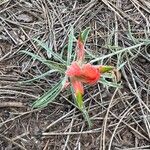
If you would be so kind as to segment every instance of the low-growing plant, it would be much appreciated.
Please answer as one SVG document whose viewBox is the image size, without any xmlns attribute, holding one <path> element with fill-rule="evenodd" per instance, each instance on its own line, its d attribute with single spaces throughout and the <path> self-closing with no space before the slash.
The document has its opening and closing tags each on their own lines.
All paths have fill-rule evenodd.
<svg viewBox="0 0 150 150">
<path fill-rule="evenodd" d="M 34 108 L 39 108 L 47 106 L 49 103 L 53 102 L 58 95 L 59 95 L 62 90 L 67 88 L 71 90 L 72 91 L 72 95 L 75 99 L 75 105 L 83 114 L 83 115 L 87 121 L 89 126 L 91 126 L 91 123 L 88 114 L 88 112 L 86 111 L 83 99 L 84 91 L 84 84 L 91 85 L 95 84 L 99 82 L 105 85 L 110 86 L 116 87 L 121 86 L 116 83 L 111 82 L 106 80 L 106 78 L 113 78 L 111 72 L 114 68 L 113 66 L 93 65 L 91 64 L 93 63 L 86 63 L 85 60 L 85 45 L 88 35 L 90 31 L 90 28 L 86 28 L 85 30 L 80 33 L 78 39 L 75 38 L 74 33 L 73 27 L 71 27 L 68 41 L 67 50 L 67 58 L 68 59 L 64 60 L 63 56 L 55 52 L 44 43 L 39 40 L 35 39 L 36 42 L 46 50 L 49 55 L 49 56 L 53 56 L 54 60 L 48 60 L 28 51 L 21 51 L 24 53 L 31 56 L 32 58 L 42 62 L 43 64 L 47 65 L 50 69 L 51 70 L 39 76 L 25 82 L 33 81 L 53 72 L 58 72 L 62 74 L 63 78 L 49 90 L 33 103 L 32 106 Z M 76 42 L 76 47 L 74 52 L 73 50 L 73 43 Z M 92 61 L 95 62 L 97 58 L 96 58 Z"/>
</svg>

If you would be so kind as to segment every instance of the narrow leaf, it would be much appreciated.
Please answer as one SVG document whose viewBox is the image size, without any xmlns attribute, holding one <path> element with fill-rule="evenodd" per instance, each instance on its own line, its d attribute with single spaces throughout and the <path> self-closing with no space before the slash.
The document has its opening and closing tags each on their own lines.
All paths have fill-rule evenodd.
<svg viewBox="0 0 150 150">
<path fill-rule="evenodd" d="M 100 83 L 104 84 L 103 85 L 117 88 L 121 88 L 122 87 L 121 84 L 113 83 L 115 82 L 110 82 L 103 78 L 101 78 L 100 81 Z"/>
<path fill-rule="evenodd" d="M 92 123 L 89 116 L 88 112 L 85 107 L 84 107 L 82 111 L 81 111 L 83 114 L 83 116 L 87 122 L 90 129 L 92 127 Z"/>
<path fill-rule="evenodd" d="M 90 63 L 93 63 L 107 58 L 111 57 L 120 53 L 122 53 L 126 51 L 128 52 L 133 49 L 135 49 L 141 46 L 147 44 L 144 42 L 137 44 L 133 46 L 129 47 L 123 49 L 109 54 L 101 57 L 99 57 L 95 59 L 90 61 Z"/>
<path fill-rule="evenodd" d="M 80 110 L 82 111 L 83 107 L 83 98 L 81 93 L 79 91 L 76 96 L 76 102 Z"/>
<path fill-rule="evenodd" d="M 46 50 L 49 57 L 50 58 L 51 58 L 52 52 L 52 48 L 51 47 L 47 47 L 49 46 L 45 43 L 44 43 L 41 41 L 37 39 L 32 39 L 40 45 L 40 46 Z"/>
<path fill-rule="evenodd" d="M 52 73 L 58 71 L 56 70 L 50 70 L 46 72 L 41 74 L 42 75 L 37 76 L 32 79 L 27 80 L 23 81 L 21 81 L 21 83 L 25 83 L 32 82 L 36 80 L 40 79 Z"/>
<path fill-rule="evenodd" d="M 35 54 L 28 51 L 19 51 L 26 54 L 30 56 L 34 59 L 38 60 L 52 69 L 57 70 L 62 73 L 65 73 L 66 67 L 65 65 L 58 63 L 53 61 L 47 60 L 46 59 L 39 56 L 40 55 L 35 55 Z"/>
<path fill-rule="evenodd" d="M 35 108 L 39 108 L 47 106 L 48 104 L 54 101 L 57 96 L 58 96 L 61 91 L 62 87 L 62 81 L 61 81 L 57 83 L 53 88 L 49 90 L 45 93 L 37 100 L 32 104 L 32 107 Z"/>
<path fill-rule="evenodd" d="M 114 67 L 112 66 L 100 66 L 99 69 L 100 72 L 103 73 L 108 72 L 114 69 Z"/>
<path fill-rule="evenodd" d="M 46 44 L 41 42 L 40 40 L 36 39 L 33 40 L 35 41 L 42 47 L 54 56 L 55 59 L 66 65 L 66 61 L 62 59 L 60 55 L 59 54 L 52 51 L 53 50 L 49 48 Z"/>
<path fill-rule="evenodd" d="M 81 36 L 81 38 L 84 44 L 86 43 L 89 33 L 91 29 L 92 28 L 88 27 L 86 29 L 82 31 Z"/>
<path fill-rule="evenodd" d="M 68 45 L 67 58 L 67 66 L 69 66 L 71 62 L 71 57 L 73 45 L 74 37 L 74 30 L 72 26 L 71 27 L 69 37 Z"/>
</svg>

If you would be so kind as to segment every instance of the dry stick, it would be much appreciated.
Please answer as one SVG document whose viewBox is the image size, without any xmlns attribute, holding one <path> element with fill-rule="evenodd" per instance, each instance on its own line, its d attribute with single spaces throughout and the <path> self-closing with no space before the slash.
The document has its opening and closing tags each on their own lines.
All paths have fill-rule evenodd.
<svg viewBox="0 0 150 150">
<path fill-rule="evenodd" d="M 127 79 L 127 74 L 126 76 L 124 69 L 123 72 L 126 79 L 130 89 L 133 94 L 137 96 L 135 97 L 138 97 L 138 101 L 139 99 L 142 105 L 143 104 L 147 110 L 149 113 L 150 111 L 147 105 L 142 101 L 138 95 L 138 93 L 135 93 L 133 90 L 133 89 L 130 84 L 128 80 Z M 138 134 L 146 139 L 148 141 L 150 140 L 144 136 L 140 134 L 138 133 L 140 132 L 138 132 L 133 128 L 132 130 Z M 140 105 L 140 107 L 141 107 L 141 106 Z M 128 124 L 127 123 L 127 125 L 128 125 Z"/>
<path fill-rule="evenodd" d="M 139 0 L 142 4 L 143 5 L 139 4 L 142 9 L 144 10 L 148 13 L 150 13 L 150 2 L 146 1 L 148 0 L 143 1 L 145 0 Z"/>
<path fill-rule="evenodd" d="M 32 45 L 36 51 L 38 54 L 39 52 L 35 44 L 34 43 L 25 31 L 21 26 L 20 28 L 24 34 L 29 40 Z"/>
<path fill-rule="evenodd" d="M 103 130 L 103 134 L 102 139 L 103 137 L 102 142 L 102 146 L 103 150 L 105 150 L 105 138 L 106 132 L 107 120 L 111 106 L 115 96 L 118 90 L 118 88 L 117 88 L 114 93 L 111 99 L 108 107 L 107 110 L 104 120 Z"/>
<path fill-rule="evenodd" d="M 138 6 L 141 10 L 142 9 L 148 13 L 150 13 L 150 2 L 146 1 L 147 0 L 143 1 L 145 0 L 140 0 L 136 1 L 138 0 L 133 0 Z M 131 2 L 133 1 L 131 0 L 130 0 Z M 144 5 L 145 5 L 145 6 L 144 7 Z"/>
<path fill-rule="evenodd" d="M 109 4 L 111 4 L 116 10 L 120 12 L 120 13 L 123 17 L 128 19 L 136 23 L 137 24 L 139 24 L 139 22 L 130 17 L 131 16 L 127 14 L 113 4 L 114 3 L 109 2 Z M 115 12 L 116 12 L 116 11 L 115 10 Z"/>
<path fill-rule="evenodd" d="M 149 30 L 150 24 L 147 18 L 140 9 L 139 9 L 141 5 L 140 4 L 139 5 L 137 1 L 133 0 L 134 1 L 130 0 L 133 4 L 137 10 L 138 10 L 141 15 L 145 20 L 147 25 L 146 28 L 147 26 L 148 33 L 150 33 L 150 28 Z M 137 7 L 137 5 L 138 5 L 138 6 Z"/>
<path fill-rule="evenodd" d="M 122 19 L 123 19 L 121 15 L 117 12 L 115 10 L 108 2 L 107 0 L 102 0 L 102 2 L 106 5 L 113 11 Z"/>
<path fill-rule="evenodd" d="M 84 9 L 82 8 L 84 11 L 83 12 L 76 20 L 73 24 L 74 27 L 78 21 L 82 18 L 82 15 L 83 17 L 85 13 L 86 14 L 89 9 L 90 9 L 96 4 L 97 0 L 92 0 L 87 4 L 85 5 Z M 86 9 L 86 7 L 87 7 L 87 8 Z"/>
<path fill-rule="evenodd" d="M 46 127 L 45 131 L 46 131 L 51 127 L 57 123 L 61 120 L 63 119 L 73 112 L 75 109 L 72 110 L 58 119 L 52 123 L 48 126 Z"/>
<path fill-rule="evenodd" d="M 9 52 L 2 57 L 1 56 L 0 61 L 2 61 L 8 56 L 12 53 L 12 47 Z"/>
<path fill-rule="evenodd" d="M 24 34 L 29 40 L 31 44 L 34 48 L 36 50 L 36 54 L 41 54 L 40 51 L 40 49 L 39 51 L 35 44 L 28 35 L 22 27 L 20 27 L 20 28 Z M 35 60 L 31 63 L 33 64 L 35 61 Z"/>
<path fill-rule="evenodd" d="M 2 14 L 2 12 L 6 12 L 5 11 L 18 5 L 20 3 L 16 2 L 15 4 L 11 5 L 8 7 L 7 7 L 4 9 L 0 11 L 0 14 Z"/>
<path fill-rule="evenodd" d="M 31 29 L 34 31 L 38 31 L 37 32 L 39 31 L 35 29 L 27 26 L 25 25 L 20 24 L 14 21 L 4 18 L 0 16 L 0 18 L 2 21 L 3 22 L 7 22 L 15 25 L 18 26 L 28 29 L 32 30 Z"/>
<path fill-rule="evenodd" d="M 0 127 L 7 123 L 16 119 L 27 114 L 32 113 L 37 111 L 41 111 L 43 109 L 36 109 L 26 112 L 22 113 L 22 114 L 12 118 L 1 123 L 0 122 Z"/>
<path fill-rule="evenodd" d="M 5 31 L 12 41 L 13 41 L 16 46 L 18 43 L 9 32 L 3 25 L 4 32 Z"/>
<path fill-rule="evenodd" d="M 54 49 L 56 52 L 58 48 L 57 44 L 58 40 L 56 43 L 56 35 L 58 34 L 59 30 L 58 33 L 56 30 L 55 32 L 54 25 L 55 24 L 57 24 L 59 21 L 62 27 L 60 30 L 63 29 L 65 32 L 66 33 L 64 38 L 62 42 L 61 40 L 61 45 L 63 45 L 59 47 L 62 47 L 64 44 L 64 42 L 68 36 L 69 33 L 66 28 L 63 21 L 63 17 L 59 16 L 56 11 L 51 12 L 53 13 L 47 13 L 47 22 L 50 34 L 49 32 L 50 40 L 49 39 L 50 44 L 50 47 L 54 47 Z M 51 7 L 53 4 L 52 5 L 49 1 L 45 0 L 45 5 L 46 5 L 48 10 L 46 11 L 49 12 L 52 10 L 48 7 L 48 3 Z M 58 21 L 57 21 L 53 18 L 55 18 L 54 15 L 56 15 L 58 19 Z M 53 6 L 53 10 L 55 10 L 54 7 L 55 6 Z M 55 20 L 55 22 L 53 21 Z"/>
<path fill-rule="evenodd" d="M 26 132 L 11 139 L 12 140 L 14 141 L 20 139 L 25 136 L 26 136 L 30 134 L 29 130 L 28 132 Z"/>
<path fill-rule="evenodd" d="M 9 0 L 5 0 L 1 2 L 0 0 L 0 6 L 8 2 L 9 2 Z"/>
<path fill-rule="evenodd" d="M 19 94 L 27 96 L 34 98 L 38 99 L 37 98 L 39 97 L 26 93 L 12 90 L 3 90 L 3 88 L 0 92 L 0 94 L 3 93 L 9 94 L 7 93 L 11 94 L 9 93 Z"/>
<path fill-rule="evenodd" d="M 56 40 L 55 41 L 55 36 L 53 28 L 54 24 L 53 21 L 54 23 L 52 16 L 52 14 L 48 12 L 50 12 L 49 6 L 48 8 L 46 0 L 44 0 L 45 8 L 44 6 L 42 7 L 44 12 L 45 12 L 46 22 L 49 32 L 49 34 L 50 40 L 48 40 L 50 45 L 48 45 L 52 48 L 54 45 L 54 50 L 57 51 Z"/>
<path fill-rule="evenodd" d="M 1 116 L 0 118 L 0 121 L 3 122 L 4 122 L 4 120 Z M 7 123 L 6 125 L 5 123 L 5 128 L 8 129 Z"/>
<path fill-rule="evenodd" d="M 123 123 L 137 134 L 148 141 L 150 140 L 135 129 L 130 125 L 124 121 L 122 119 L 122 123 Z M 120 120 L 120 118 L 119 118 L 114 114 L 110 112 L 116 119 Z M 136 121 L 137 123 L 142 121 Z M 133 122 L 133 124 L 134 124 L 134 123 Z"/>
<path fill-rule="evenodd" d="M 144 114 L 143 116 L 143 120 L 146 122 L 144 122 L 149 136 L 150 138 L 150 124 L 147 118 L 146 117 L 148 114 L 148 111 L 146 111 L 146 116 Z M 145 132 L 146 134 L 146 131 L 138 124 L 140 128 L 143 132 L 144 133 Z M 148 103 L 145 104 L 148 106 Z M 140 94 L 141 96 L 141 91 Z M 137 93 L 137 95 L 138 95 L 138 94 Z M 143 111 L 143 113 L 144 113 L 144 112 Z M 141 117 L 140 116 L 140 118 L 141 118 Z M 134 118 L 133 117 L 133 119 L 134 119 Z"/>
<path fill-rule="evenodd" d="M 120 119 L 115 128 L 111 137 L 109 145 L 108 150 L 111 150 L 111 145 L 115 134 L 120 124 L 124 118 L 129 112 L 131 110 L 136 106 L 134 105 L 128 109 L 123 115 Z"/>
<path fill-rule="evenodd" d="M 47 150 L 48 149 L 48 145 L 50 141 L 48 138 L 48 141 L 47 141 L 45 146 L 44 146 L 43 150 Z"/>
<path fill-rule="evenodd" d="M 143 116 L 145 116 L 142 106 L 143 103 L 143 106 L 148 110 L 146 111 L 150 112 L 150 110 L 146 104 L 145 105 L 144 101 L 142 101 L 142 100 L 139 96 L 139 95 L 135 81 L 133 76 L 133 72 L 132 71 L 130 67 L 130 69 L 130 73 L 131 71 L 132 78 L 135 88 L 134 90 L 133 88 L 130 83 L 129 84 L 128 78 L 123 68 L 123 70 L 122 70 L 126 80 L 129 86 L 129 88 L 134 95 L 138 98 L 140 106 Z M 130 66 L 129 64 L 129 68 Z"/>
<path fill-rule="evenodd" d="M 137 134 L 148 141 L 149 141 L 149 139 L 143 135 L 131 126 L 129 124 L 122 120 L 122 124 L 123 122 L 124 124 L 125 125 L 135 132 Z M 90 95 L 98 104 L 106 110 L 108 109 L 106 108 L 102 105 L 96 100 L 95 99 L 92 95 Z M 117 119 L 120 120 L 120 118 L 110 111 L 110 114 Z M 109 126 L 112 127 L 114 126 Z M 93 117 L 92 116 L 92 118 L 93 118 Z M 137 122 L 138 124 L 138 121 Z"/>
<path fill-rule="evenodd" d="M 42 138 L 45 139 L 47 135 L 48 136 L 54 136 L 58 135 L 59 136 L 66 135 L 70 134 L 68 135 L 75 135 L 88 134 L 97 133 L 101 133 L 102 132 L 101 128 L 97 128 L 92 130 L 87 131 L 73 132 L 46 132 L 42 133 L 42 136 L 46 136 Z M 122 122 L 136 133 L 147 140 L 147 141 L 150 139 L 148 139 L 142 135 L 133 128 L 128 124 L 123 121 Z M 114 125 L 109 126 L 112 127 L 113 127 L 117 125 L 118 124 L 114 124 Z M 119 121 L 120 119 L 119 117 L 118 119 L 116 115 L 116 117 Z"/>
<path fill-rule="evenodd" d="M 72 25 L 74 27 L 78 21 L 82 18 L 82 15 L 83 17 L 85 13 L 86 14 L 88 10 L 89 10 L 96 4 L 97 0 L 91 0 L 89 3 L 84 6 L 85 7 L 81 9 L 81 15 L 80 15 L 79 16 L 74 22 Z M 61 48 L 63 46 L 66 39 L 69 33 L 69 29 L 67 32 L 66 30 L 66 35 L 61 45 Z M 49 2 L 49 1 L 48 0 L 48 2 Z M 86 9 L 86 7 L 87 7 L 87 8 Z M 82 13 L 82 11 L 83 11 L 83 12 Z M 80 11 L 79 13 L 80 14 Z"/>
<path fill-rule="evenodd" d="M 143 146 L 134 148 L 129 148 L 121 149 L 123 148 L 120 149 L 116 149 L 119 150 L 148 150 L 149 147 L 150 149 L 150 145 L 145 145 L 147 146 Z"/>
<path fill-rule="evenodd" d="M 67 31 L 60 17 L 59 16 L 59 15 L 56 11 L 56 10 L 53 5 L 50 1 L 47 1 L 48 3 L 51 7 L 53 11 L 60 23 L 64 31 L 67 33 Z"/>
<path fill-rule="evenodd" d="M 149 109 L 145 103 L 142 101 L 139 95 L 137 85 L 135 81 L 133 72 L 129 62 L 128 57 L 127 58 L 129 69 L 131 73 L 132 81 L 133 79 L 134 88 L 131 87 L 132 90 L 134 95 L 136 95 L 137 99 L 138 99 L 141 110 L 141 111 L 143 115 L 144 122 L 148 133 L 149 139 L 150 137 L 150 129 L 148 127 L 149 123 L 147 126 L 148 121 L 149 122 L 145 116 L 145 115 L 142 104 L 144 104 L 146 105 L 144 105 L 146 109 L 147 107 L 149 111 Z"/>
<path fill-rule="evenodd" d="M 10 142 L 15 145 L 19 147 L 19 148 L 23 150 L 28 150 L 21 145 L 9 138 L 1 134 L 0 133 L 0 137 L 8 141 L 9 142 Z"/>
<path fill-rule="evenodd" d="M 135 147 L 138 147 L 138 138 L 139 137 L 135 136 L 135 145 L 134 143 Z M 138 130 L 138 126 L 136 126 L 136 130 Z"/>
<path fill-rule="evenodd" d="M 0 103 L 0 108 L 9 107 L 13 107 L 24 108 L 26 106 L 21 102 L 4 102 Z"/>
<path fill-rule="evenodd" d="M 125 109 L 126 107 L 132 107 L 132 105 L 134 103 L 135 100 L 135 98 L 132 100 L 132 102 L 129 103 L 129 101 L 126 99 L 125 103 L 126 102 L 126 104 L 123 102 L 124 103 Z M 134 120 L 135 123 L 137 124 L 137 127 L 139 127 L 143 132 L 144 133 L 145 131 L 143 130 L 143 128 L 139 125 L 138 121 L 131 115 L 131 118 Z M 133 109 L 133 113 L 135 113 L 140 118 L 141 118 L 140 115 L 138 113 L 135 109 Z M 122 99 L 123 96 L 122 93 L 119 90 L 120 96 Z M 123 120 L 122 123 L 123 123 Z M 135 96 L 134 96 L 135 97 Z M 125 98 L 124 99 L 125 99 Z M 127 105 L 126 104 L 127 104 Z M 137 108 L 138 109 L 138 108 Z M 140 121 L 141 122 L 141 121 Z"/>
<path fill-rule="evenodd" d="M 90 14 L 90 12 L 88 13 L 92 16 L 90 16 L 85 20 L 81 22 L 80 23 L 81 28 L 82 27 L 87 26 L 88 23 L 95 17 L 97 17 L 97 14 L 102 10 L 100 9 L 105 8 L 103 6 L 105 5 L 103 4 L 104 5 L 99 4 L 95 6 L 95 9 L 93 13 L 92 14 L 92 10 Z M 100 34 L 97 32 L 99 30 L 94 29 L 96 32 L 96 34 Z M 97 40 L 96 36 L 95 39 Z M 98 18 L 97 18 L 98 20 L 100 19 Z M 87 15 L 87 14 L 86 13 L 86 15 Z M 84 17 L 85 17 L 85 16 L 84 15 Z M 106 24 L 105 25 L 106 27 Z M 98 28 L 97 27 L 97 29 L 98 29 Z M 95 43 L 96 43 L 96 42 L 95 41 Z"/>
<path fill-rule="evenodd" d="M 80 149 L 80 142 L 81 134 L 79 134 L 77 141 L 75 145 L 76 145 L 75 149 Z M 84 127 L 84 123 L 81 128 L 80 132 L 83 132 Z"/>
<path fill-rule="evenodd" d="M 149 139 L 137 131 L 127 123 L 124 121 L 121 122 L 125 124 L 123 125 L 125 125 L 135 132 L 137 134 L 148 141 L 149 141 Z M 102 103 L 100 103 L 96 100 L 95 99 L 92 95 L 90 95 L 98 104 L 106 110 L 108 109 L 106 108 L 102 105 L 100 104 Z M 116 118 L 116 119 L 120 120 L 120 118 L 110 111 L 110 114 Z M 99 94 L 95 94 L 95 96 L 97 95 Z M 112 105 L 112 106 L 113 107 L 115 104 Z M 117 100 L 116 98 L 115 102 Z M 112 127 L 111 125 L 110 127 Z M 91 111 L 91 110 L 90 109 L 90 111 Z M 103 112 L 102 111 L 102 113 L 103 113 Z M 93 118 L 93 117 L 92 116 L 92 118 Z M 138 121 L 137 120 L 137 122 L 138 122 Z"/>
<path fill-rule="evenodd" d="M 81 143 L 79 141 L 78 146 L 78 150 L 81 150 Z"/>
<path fill-rule="evenodd" d="M 68 134 L 63 150 L 66 150 L 67 145 L 69 141 L 70 135 Z M 74 122 L 74 117 L 72 117 L 72 119 L 71 122 L 69 126 L 70 126 L 69 132 L 71 133 L 72 127 Z M 74 113 L 73 116 L 76 114 Z M 75 112 L 75 111 L 74 111 Z"/>
<path fill-rule="evenodd" d="M 53 136 L 60 135 L 60 136 L 65 135 L 73 135 L 86 134 L 99 133 L 102 131 L 99 129 L 100 130 L 96 129 L 98 130 L 93 130 L 78 132 L 46 132 L 42 133 L 42 136 Z M 44 138 L 45 137 L 43 137 L 43 138 Z"/>
</svg>

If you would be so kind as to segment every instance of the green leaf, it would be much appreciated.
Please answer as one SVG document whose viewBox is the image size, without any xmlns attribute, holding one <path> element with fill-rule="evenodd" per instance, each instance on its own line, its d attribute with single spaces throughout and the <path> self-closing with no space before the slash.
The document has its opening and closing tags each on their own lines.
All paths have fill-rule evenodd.
<svg viewBox="0 0 150 150">
<path fill-rule="evenodd" d="M 89 55 L 87 56 L 85 57 L 87 58 L 95 59 L 99 56 L 97 56 L 91 52 L 85 49 L 85 52 Z"/>
<path fill-rule="evenodd" d="M 89 33 L 91 29 L 92 28 L 88 27 L 86 29 L 81 32 L 81 38 L 84 44 L 86 43 Z"/>
<path fill-rule="evenodd" d="M 130 47 L 125 48 L 121 50 L 111 53 L 107 55 L 101 56 L 103 57 L 99 57 L 95 59 L 90 61 L 90 63 L 92 63 L 105 59 L 113 56 L 124 52 L 131 52 L 129 51 L 137 48 L 146 44 L 147 43 L 143 42 L 138 44 L 137 44 Z"/>
<path fill-rule="evenodd" d="M 100 80 L 100 83 L 104 84 L 103 85 L 117 88 L 121 88 L 122 87 L 121 84 L 119 84 L 112 82 L 107 81 L 106 79 L 102 77 Z"/>
<path fill-rule="evenodd" d="M 34 59 L 36 59 L 42 62 L 43 64 L 46 59 L 41 57 L 40 56 L 30 52 L 28 51 L 22 50 L 19 52 L 26 54 L 30 56 Z"/>
<path fill-rule="evenodd" d="M 43 49 L 47 51 L 47 56 L 48 54 L 49 58 L 51 58 L 52 52 L 52 48 L 51 47 L 47 47 L 49 46 L 45 43 L 44 43 L 41 41 L 35 38 L 33 40 L 39 44 L 42 48 L 45 48 Z"/>
<path fill-rule="evenodd" d="M 49 68 L 50 67 L 52 69 L 58 70 L 60 72 L 64 74 L 65 74 L 66 69 L 67 69 L 66 65 L 59 63 L 49 60 L 46 60 L 45 62 Z"/>
<path fill-rule="evenodd" d="M 71 27 L 69 37 L 68 46 L 67 59 L 67 66 L 69 66 L 71 62 L 71 57 L 73 45 L 74 37 L 74 30 L 72 26 Z"/>
<path fill-rule="evenodd" d="M 35 108 L 40 108 L 45 107 L 50 103 L 54 101 L 57 96 L 58 96 L 62 89 L 62 81 L 61 81 L 57 83 L 53 88 L 49 90 L 45 93 L 37 100 L 32 104 L 32 107 Z"/>
<path fill-rule="evenodd" d="M 79 91 L 76 96 L 76 101 L 78 108 L 83 114 L 83 116 L 87 122 L 89 127 L 93 126 L 92 125 L 89 115 L 85 107 L 83 100 L 83 99 L 82 95 Z"/>
<path fill-rule="evenodd" d="M 131 26 L 129 22 L 128 23 L 128 33 L 127 34 L 128 38 L 134 42 L 135 45 L 136 43 L 137 45 L 138 41 L 137 39 L 133 37 L 132 32 Z"/>
<path fill-rule="evenodd" d="M 86 121 L 87 121 L 89 127 L 93 126 L 92 125 L 89 115 L 86 109 L 84 104 L 82 95 L 80 94 L 76 96 L 75 97 L 74 91 L 72 87 L 71 85 L 71 91 L 73 99 L 74 97 L 75 105 L 73 102 L 73 105 L 71 101 L 67 101 L 70 103 L 82 112 L 83 116 L 85 120 Z"/>
<path fill-rule="evenodd" d="M 41 74 L 42 75 L 37 76 L 32 79 L 27 80 L 19 82 L 21 83 L 25 83 L 32 82 L 36 80 L 40 79 L 52 73 L 58 71 L 56 70 L 50 70 L 46 72 Z"/>
<path fill-rule="evenodd" d="M 83 102 L 83 98 L 81 93 L 79 91 L 76 96 L 76 102 L 80 110 L 84 109 L 83 108 L 83 104 L 84 106 Z"/>
<path fill-rule="evenodd" d="M 40 55 L 35 55 L 35 54 L 28 51 L 21 50 L 23 51 L 19 51 L 26 54 L 30 56 L 34 59 L 38 60 L 52 69 L 57 70 L 62 73 L 65 73 L 66 67 L 65 65 L 49 60 L 46 60 L 46 59 L 39 56 Z"/>
<path fill-rule="evenodd" d="M 108 72 L 114 69 L 114 67 L 112 66 L 100 66 L 99 69 L 100 72 L 103 73 Z"/>
<path fill-rule="evenodd" d="M 113 73 L 105 73 L 100 75 L 102 76 L 100 77 L 112 79 L 114 78 L 114 75 L 111 74 Z"/>
<path fill-rule="evenodd" d="M 89 116 L 88 112 L 85 107 L 84 107 L 82 111 L 81 111 L 83 114 L 83 116 L 87 122 L 90 129 L 92 127 L 92 123 Z"/>
<path fill-rule="evenodd" d="M 127 61 L 124 62 L 117 67 L 118 71 L 119 70 L 126 65 Z"/>
<path fill-rule="evenodd" d="M 33 40 L 35 41 L 42 47 L 50 53 L 52 54 L 50 55 L 53 55 L 55 59 L 59 61 L 65 65 L 66 65 L 66 61 L 62 59 L 60 55 L 59 54 L 52 51 L 53 50 L 49 48 L 46 44 L 41 42 L 40 40 L 36 39 Z"/>
</svg>

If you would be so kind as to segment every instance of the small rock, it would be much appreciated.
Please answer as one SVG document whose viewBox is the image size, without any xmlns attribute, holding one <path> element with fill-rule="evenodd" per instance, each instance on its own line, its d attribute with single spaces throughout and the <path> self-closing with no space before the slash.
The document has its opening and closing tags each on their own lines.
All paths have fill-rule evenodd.
<svg viewBox="0 0 150 150">
<path fill-rule="evenodd" d="M 139 58 L 139 62 L 144 63 L 146 63 L 146 59 L 142 58 Z"/>
<path fill-rule="evenodd" d="M 33 21 L 33 17 L 28 15 L 29 14 L 21 14 L 17 16 L 17 20 L 20 21 L 24 21 L 22 22 L 28 23 Z"/>
</svg>

